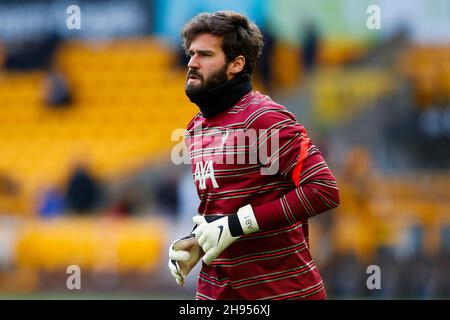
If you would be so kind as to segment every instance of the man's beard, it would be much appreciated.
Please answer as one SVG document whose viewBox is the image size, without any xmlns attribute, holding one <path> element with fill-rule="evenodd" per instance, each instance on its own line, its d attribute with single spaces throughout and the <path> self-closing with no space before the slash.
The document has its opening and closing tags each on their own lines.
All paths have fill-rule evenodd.
<svg viewBox="0 0 450 320">
<path fill-rule="evenodd" d="M 196 86 L 188 84 L 188 80 L 186 81 L 185 90 L 186 95 L 190 98 L 197 97 L 202 94 L 211 89 L 223 84 L 228 81 L 227 74 L 227 70 L 228 66 L 226 62 L 221 69 L 212 74 L 205 80 L 201 74 L 200 74 L 194 69 L 189 70 L 187 77 L 189 78 L 190 75 L 194 75 L 201 81 L 200 85 Z"/>
</svg>

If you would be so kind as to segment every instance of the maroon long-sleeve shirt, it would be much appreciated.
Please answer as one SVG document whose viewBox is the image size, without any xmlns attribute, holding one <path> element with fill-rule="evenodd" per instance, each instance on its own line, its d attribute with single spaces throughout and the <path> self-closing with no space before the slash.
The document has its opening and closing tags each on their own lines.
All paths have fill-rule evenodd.
<svg viewBox="0 0 450 320">
<path fill-rule="evenodd" d="M 199 112 L 187 126 L 186 142 L 191 158 L 193 176 L 200 200 L 199 214 L 233 214 L 241 207 L 251 204 L 261 231 L 240 238 L 225 250 L 209 266 L 204 263 L 198 279 L 197 299 L 323 299 L 326 295 L 323 282 L 309 251 L 308 234 L 308 218 L 333 208 L 339 204 L 339 193 L 335 179 L 319 151 L 308 138 L 305 128 L 298 123 L 294 115 L 268 97 L 253 90 L 244 96 L 236 105 L 210 118 L 204 118 Z"/>
</svg>

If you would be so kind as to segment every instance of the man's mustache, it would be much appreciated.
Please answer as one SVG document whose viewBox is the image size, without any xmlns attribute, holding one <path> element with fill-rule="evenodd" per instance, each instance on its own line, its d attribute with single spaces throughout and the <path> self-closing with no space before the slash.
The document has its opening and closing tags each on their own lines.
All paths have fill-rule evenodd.
<svg viewBox="0 0 450 320">
<path fill-rule="evenodd" d="M 191 75 L 194 76 L 198 77 L 200 80 L 203 80 L 203 78 L 201 74 L 196 70 L 194 69 L 190 69 L 187 74 L 187 78 L 189 78 Z"/>
</svg>

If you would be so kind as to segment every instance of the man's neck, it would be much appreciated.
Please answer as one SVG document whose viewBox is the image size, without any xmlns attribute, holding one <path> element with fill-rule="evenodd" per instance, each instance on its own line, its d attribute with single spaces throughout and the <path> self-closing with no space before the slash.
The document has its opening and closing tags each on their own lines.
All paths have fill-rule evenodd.
<svg viewBox="0 0 450 320">
<path fill-rule="evenodd" d="M 251 78 L 247 75 L 239 75 L 219 86 L 209 89 L 196 96 L 189 97 L 191 102 L 196 104 L 205 118 L 211 118 L 225 110 L 233 106 L 246 94 L 252 90 Z"/>
</svg>

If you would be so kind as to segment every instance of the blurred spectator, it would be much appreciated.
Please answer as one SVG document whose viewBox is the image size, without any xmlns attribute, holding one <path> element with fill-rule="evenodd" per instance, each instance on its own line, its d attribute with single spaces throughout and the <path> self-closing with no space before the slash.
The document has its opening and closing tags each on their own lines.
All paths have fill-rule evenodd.
<svg viewBox="0 0 450 320">
<path fill-rule="evenodd" d="M 45 218 L 57 216 L 63 213 L 65 208 L 64 196 L 57 186 L 53 186 L 46 189 L 43 193 L 41 197 L 38 201 L 38 209 L 39 215 Z"/>
<path fill-rule="evenodd" d="M 19 189 L 18 183 L 12 178 L 8 175 L 3 173 L 0 173 L 0 194 L 7 195 L 14 195 L 18 193 Z"/>
<path fill-rule="evenodd" d="M 302 46 L 301 51 L 302 56 L 301 58 L 303 63 L 304 71 L 308 73 L 312 72 L 314 69 L 317 61 L 317 57 L 319 52 L 320 36 L 318 32 L 317 27 L 311 22 L 306 24 L 305 28 L 301 42 Z"/>
<path fill-rule="evenodd" d="M 60 73 L 56 71 L 52 70 L 47 76 L 44 82 L 44 97 L 45 101 L 48 106 L 57 108 L 61 107 L 65 107 L 71 104 L 72 100 L 71 92 L 68 84 L 64 76 Z"/>
<path fill-rule="evenodd" d="M 173 218 L 177 218 L 179 209 L 178 184 L 178 180 L 177 171 L 166 169 L 163 175 L 159 180 L 155 188 L 155 199 L 157 210 L 162 213 L 172 217 Z"/>
<path fill-rule="evenodd" d="M 342 177 L 346 184 L 346 188 L 348 188 L 348 193 L 352 196 L 351 200 L 356 208 L 359 214 L 363 213 L 367 214 L 371 211 L 369 203 L 371 198 L 375 191 L 374 177 L 373 170 L 374 170 L 372 157 L 370 151 L 364 146 L 356 146 L 349 151 L 345 160 Z"/>
<path fill-rule="evenodd" d="M 65 196 L 68 207 L 68 209 L 76 213 L 89 213 L 99 205 L 101 195 L 99 182 L 85 165 L 79 163 L 75 168 L 68 181 L 66 194 Z"/>
<path fill-rule="evenodd" d="M 0 172 L 0 213 L 18 213 L 21 211 L 20 192 L 20 187 L 18 183 L 13 178 L 6 174 Z"/>
<path fill-rule="evenodd" d="M 192 173 L 190 168 L 187 168 L 184 172 L 182 176 L 178 185 L 178 198 L 180 199 L 179 210 L 179 217 L 182 223 L 184 222 L 188 224 L 192 223 L 192 217 L 198 213 L 198 209 L 199 205 L 198 197 L 195 185 L 192 178 Z"/>
<path fill-rule="evenodd" d="M 134 187 L 130 186 L 124 190 L 120 193 L 119 198 L 115 203 L 110 210 L 110 214 L 117 216 L 127 216 L 136 213 L 136 209 L 138 201 L 138 196 L 137 191 Z"/>
</svg>

